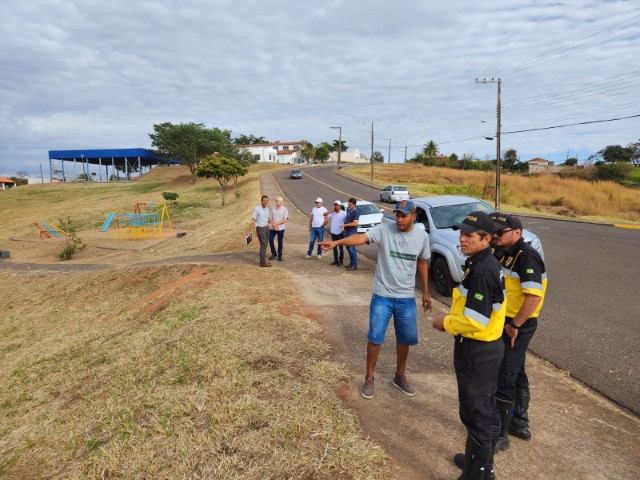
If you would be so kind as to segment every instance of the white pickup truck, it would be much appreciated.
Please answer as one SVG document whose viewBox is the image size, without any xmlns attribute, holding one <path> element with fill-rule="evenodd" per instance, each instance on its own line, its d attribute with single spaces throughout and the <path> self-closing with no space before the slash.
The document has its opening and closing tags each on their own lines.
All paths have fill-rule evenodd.
<svg viewBox="0 0 640 480">
<path fill-rule="evenodd" d="M 462 221 L 466 215 L 474 211 L 483 211 L 489 214 L 494 213 L 496 210 L 483 200 L 471 197 L 448 195 L 446 196 L 423 197 L 412 200 L 416 207 L 416 227 L 425 229 L 429 236 L 431 249 L 430 270 L 438 291 L 441 295 L 450 296 L 455 285 L 461 282 L 464 271 L 464 265 L 467 257 L 461 253 L 459 242 L 459 232 L 453 230 L 452 226 Z M 535 248 L 544 259 L 542 246 L 538 236 L 527 230 L 523 230 L 523 238 Z"/>
</svg>

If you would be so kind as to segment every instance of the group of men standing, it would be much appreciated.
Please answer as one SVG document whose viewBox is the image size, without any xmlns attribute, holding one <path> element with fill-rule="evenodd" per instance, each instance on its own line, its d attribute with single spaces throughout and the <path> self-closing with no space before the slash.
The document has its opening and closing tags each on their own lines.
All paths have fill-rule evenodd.
<svg viewBox="0 0 640 480">
<path fill-rule="evenodd" d="M 529 384 L 525 368 L 526 349 L 537 328 L 537 318 L 545 297 L 547 278 L 544 262 L 536 250 L 523 240 L 521 219 L 509 214 L 476 211 L 469 214 L 453 228 L 460 231 L 460 249 L 467 257 L 463 280 L 454 290 L 449 314 L 435 317 L 432 322 L 434 329 L 448 333 L 454 337 L 454 365 L 458 387 L 460 419 L 467 429 L 465 452 L 454 455 L 454 461 L 463 471 L 458 480 L 494 479 L 493 457 L 495 452 L 509 447 L 509 433 L 525 440 L 531 439 L 528 420 Z M 374 397 L 374 371 L 389 323 L 393 317 L 396 340 L 396 371 L 391 384 L 409 397 L 416 394 L 405 373 L 410 346 L 418 344 L 418 316 L 414 290 L 417 275 L 423 286 L 422 311 L 431 311 L 431 301 L 428 291 L 428 261 L 430 257 L 429 237 L 424 230 L 415 228 L 415 207 L 411 201 L 397 202 L 395 210 L 395 223 L 383 223 L 364 233 L 357 234 L 357 219 L 349 218 L 349 211 L 357 210 L 355 198 L 349 199 L 347 211 L 343 212 L 337 200 L 331 213 L 322 207 L 322 199 L 317 197 L 309 225 L 311 236 L 307 258 L 311 258 L 314 246 L 318 246 L 317 258 L 330 249 L 334 251 L 334 265 L 342 265 L 343 247 L 352 248 L 367 243 L 378 245 L 378 257 L 370 306 L 365 378 L 360 395 L 367 399 Z M 331 220 L 331 241 L 323 242 L 324 226 Z M 347 228 L 355 228 L 354 233 L 347 234 Z"/>
</svg>

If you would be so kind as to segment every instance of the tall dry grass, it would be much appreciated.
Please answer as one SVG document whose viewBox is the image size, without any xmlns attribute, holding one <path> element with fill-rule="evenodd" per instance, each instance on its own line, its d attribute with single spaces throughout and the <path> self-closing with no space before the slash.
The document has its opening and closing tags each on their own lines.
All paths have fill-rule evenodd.
<svg viewBox="0 0 640 480">
<path fill-rule="evenodd" d="M 618 220 L 640 222 L 640 191 L 609 181 L 590 181 L 574 178 L 562 178 L 556 175 L 548 174 L 527 176 L 503 173 L 501 177 L 501 203 L 504 210 L 530 211 L 563 216 L 610 220 Z M 490 171 L 461 170 L 438 167 L 427 167 L 416 164 L 387 164 L 375 166 L 375 181 L 381 188 L 390 183 L 400 183 L 408 185 L 413 196 L 424 196 L 446 194 L 463 194 L 479 197 L 491 202 L 495 199 L 495 173 Z M 365 180 L 369 180 L 369 167 L 359 167 L 348 169 L 348 173 L 359 177 Z"/>
</svg>

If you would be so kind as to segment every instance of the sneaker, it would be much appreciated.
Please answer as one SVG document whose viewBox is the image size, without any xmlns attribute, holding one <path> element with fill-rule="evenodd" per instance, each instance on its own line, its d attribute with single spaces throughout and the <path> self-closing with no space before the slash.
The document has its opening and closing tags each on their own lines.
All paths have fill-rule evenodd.
<svg viewBox="0 0 640 480">
<path fill-rule="evenodd" d="M 405 375 L 400 375 L 396 374 L 393 380 L 393 385 L 399 389 L 408 396 L 412 397 L 416 394 L 415 390 L 409 383 Z"/>
<path fill-rule="evenodd" d="M 274 260 L 277 256 L 278 255 L 272 254 L 269 258 L 268 260 Z"/>
<path fill-rule="evenodd" d="M 374 393 L 374 377 L 368 377 L 368 375 L 365 376 L 365 381 L 363 386 L 361 392 L 362 397 L 366 399 L 370 399 L 373 397 Z"/>
<path fill-rule="evenodd" d="M 318 253 L 317 258 L 319 261 L 322 257 L 322 255 L 320 254 L 319 255 Z"/>
<path fill-rule="evenodd" d="M 350 265 L 346 267 L 346 271 L 355 271 L 357 270 L 357 266 L 352 266 Z"/>
<path fill-rule="evenodd" d="M 303 258 L 308 259 L 312 258 L 311 255 L 307 255 Z"/>
<path fill-rule="evenodd" d="M 335 260 L 329 265 L 339 265 L 339 262 Z"/>
</svg>

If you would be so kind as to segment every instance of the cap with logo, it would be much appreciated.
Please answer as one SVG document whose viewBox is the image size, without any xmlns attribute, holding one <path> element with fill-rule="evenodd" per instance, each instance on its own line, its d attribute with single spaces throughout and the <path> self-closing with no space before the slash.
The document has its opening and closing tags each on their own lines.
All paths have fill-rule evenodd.
<svg viewBox="0 0 640 480">
<path fill-rule="evenodd" d="M 414 206 L 413 202 L 407 200 L 403 200 L 396 203 L 396 208 L 395 206 L 394 212 L 398 211 L 404 214 L 409 214 L 414 213 L 413 210 L 414 210 Z"/>
<path fill-rule="evenodd" d="M 334 205 L 341 205 L 341 201 L 339 200 L 335 200 L 334 203 Z"/>
<path fill-rule="evenodd" d="M 492 215 L 495 225 L 495 229 L 498 230 L 509 228 L 510 229 L 518 229 L 522 230 L 523 228 L 521 220 L 519 218 L 508 213 L 503 213 L 497 212 Z"/>
<path fill-rule="evenodd" d="M 315 203 L 322 203 L 323 201 L 324 200 L 320 197 L 318 197 L 315 199 Z"/>
<path fill-rule="evenodd" d="M 478 231 L 483 231 L 492 235 L 494 231 L 494 220 L 486 212 L 480 211 L 474 211 L 466 216 L 461 223 L 453 225 L 452 230 L 461 230 L 466 233 L 472 233 Z"/>
</svg>

